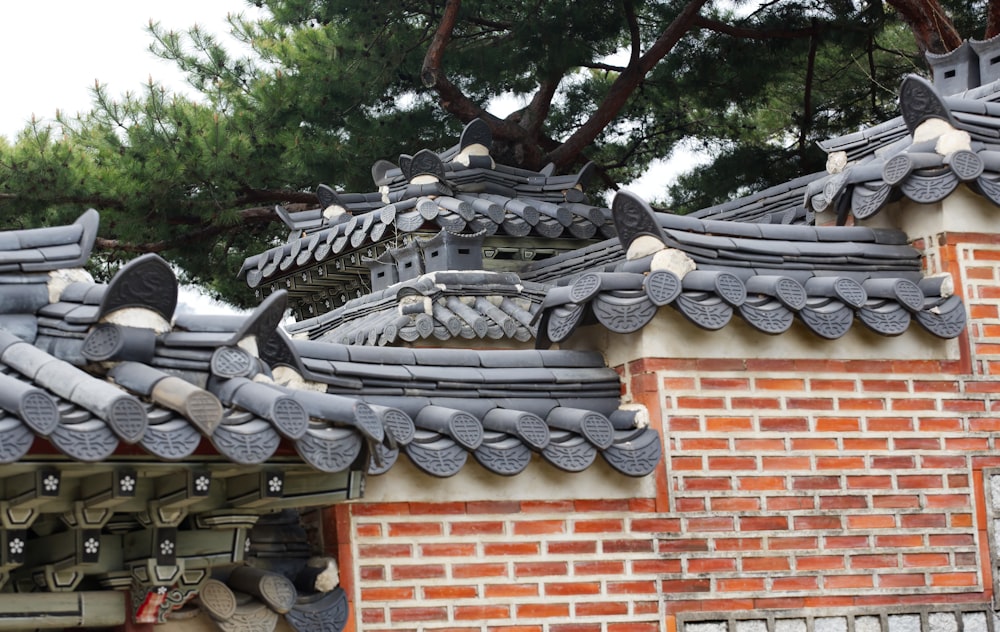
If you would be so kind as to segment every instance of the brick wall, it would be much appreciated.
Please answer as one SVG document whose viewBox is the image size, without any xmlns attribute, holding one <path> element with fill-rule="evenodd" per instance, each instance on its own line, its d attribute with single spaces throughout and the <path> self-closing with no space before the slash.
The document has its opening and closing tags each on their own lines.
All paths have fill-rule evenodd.
<svg viewBox="0 0 1000 632">
<path fill-rule="evenodd" d="M 947 234 L 918 242 L 927 252 L 928 272 L 951 272 L 971 314 L 968 331 L 947 351 L 915 327 L 903 339 L 906 345 L 933 349 L 922 360 L 880 352 L 894 342 L 854 331 L 870 359 L 831 357 L 832 343 L 817 341 L 784 358 L 732 352 L 732 339 L 715 333 L 728 348 L 712 357 L 649 357 L 632 359 L 620 365 L 626 398 L 644 404 L 665 440 L 664 462 L 649 497 L 600 501 L 572 499 L 556 484 L 550 500 L 490 501 L 490 479 L 481 479 L 479 498 L 442 502 L 368 502 L 340 508 L 341 557 L 358 630 L 467 630 L 504 632 L 653 631 L 784 632 L 834 629 L 923 630 L 992 629 L 993 571 L 989 499 L 1000 496 L 1000 478 L 984 480 L 984 469 L 1000 467 L 995 435 L 1000 428 L 1000 300 L 1000 241 L 991 236 Z"/>
</svg>

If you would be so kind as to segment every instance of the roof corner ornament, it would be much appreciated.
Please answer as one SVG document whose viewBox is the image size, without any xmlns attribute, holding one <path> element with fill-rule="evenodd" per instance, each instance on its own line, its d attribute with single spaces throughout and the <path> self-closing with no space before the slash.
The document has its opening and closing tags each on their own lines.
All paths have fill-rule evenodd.
<svg viewBox="0 0 1000 632">
<path fill-rule="evenodd" d="M 927 120 L 938 119 L 945 121 L 953 128 L 957 127 L 957 124 L 943 100 L 930 82 L 916 75 L 911 74 L 904 78 L 900 88 L 899 99 L 902 117 L 910 134 L 915 134 L 918 127 Z"/>
<path fill-rule="evenodd" d="M 665 246 L 668 241 L 662 227 L 660 225 L 653 210 L 646 201 L 633 193 L 625 191 L 617 193 L 612 204 L 612 216 L 622 248 L 627 252 L 638 238 L 645 236 L 652 237 Z"/>
</svg>

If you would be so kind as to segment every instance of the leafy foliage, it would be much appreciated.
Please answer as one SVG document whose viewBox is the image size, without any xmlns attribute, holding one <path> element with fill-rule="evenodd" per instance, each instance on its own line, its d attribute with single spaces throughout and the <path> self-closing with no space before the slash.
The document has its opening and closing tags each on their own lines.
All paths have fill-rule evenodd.
<svg viewBox="0 0 1000 632">
<path fill-rule="evenodd" d="M 0 142 L 0 208 L 9 227 L 71 221 L 85 205 L 102 210 L 100 249 L 106 266 L 139 252 L 166 252 L 188 278 L 241 303 L 251 299 L 232 275 L 247 254 L 260 251 L 283 237 L 272 209 L 277 202 L 292 207 L 316 201 L 311 191 L 320 182 L 353 191 L 371 191 L 370 165 L 378 159 L 450 145 L 467 121 L 480 116 L 492 127 L 499 161 L 538 169 L 549 161 L 569 172 L 591 159 L 601 167 L 604 187 L 636 177 L 655 159 L 667 156 L 682 142 L 695 142 L 713 160 L 676 179 L 661 201 L 682 213 L 823 168 L 816 141 L 891 116 L 901 75 L 920 69 L 918 50 L 927 48 L 911 19 L 918 4 L 939 6 L 937 0 L 891 0 L 890 5 L 839 0 L 790 0 L 753 4 L 696 0 L 622 0 L 615 4 L 569 0 L 365 0 L 258 0 L 267 10 L 259 20 L 231 16 L 232 33 L 249 47 L 245 56 L 235 56 L 213 36 L 196 27 L 178 34 L 151 23 L 152 51 L 178 64 L 201 97 L 197 102 L 167 93 L 154 83 L 140 93 L 117 97 L 96 85 L 92 111 L 78 118 L 60 116 L 54 126 L 30 125 L 11 142 Z M 958 32 L 972 37 L 985 9 L 983 2 L 944 1 Z M 494 116 L 498 103 L 518 103 L 512 112 Z"/>
</svg>

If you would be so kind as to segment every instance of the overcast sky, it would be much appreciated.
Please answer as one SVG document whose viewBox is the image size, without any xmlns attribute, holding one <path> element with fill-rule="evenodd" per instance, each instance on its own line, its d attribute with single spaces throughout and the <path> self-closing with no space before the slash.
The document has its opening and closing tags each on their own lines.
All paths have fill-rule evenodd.
<svg viewBox="0 0 1000 632">
<path fill-rule="evenodd" d="M 8 1 L 0 2 L 0 57 L 3 69 L 3 95 L 0 99 L 0 134 L 10 139 L 34 116 L 51 121 L 57 109 L 72 113 L 90 110 L 91 93 L 95 80 L 108 84 L 112 95 L 141 90 L 150 77 L 175 91 L 184 91 L 186 86 L 181 75 L 171 63 L 159 59 L 147 50 L 152 40 L 146 29 L 150 18 L 173 30 L 185 30 L 195 23 L 216 33 L 228 33 L 227 14 L 254 11 L 244 0 L 171 0 L 165 3 L 142 0 L 49 0 L 40 3 Z"/>
</svg>

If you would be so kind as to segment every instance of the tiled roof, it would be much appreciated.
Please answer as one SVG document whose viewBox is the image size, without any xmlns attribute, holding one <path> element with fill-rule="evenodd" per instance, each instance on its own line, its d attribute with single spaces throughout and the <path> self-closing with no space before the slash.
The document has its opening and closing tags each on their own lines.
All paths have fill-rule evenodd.
<svg viewBox="0 0 1000 632">
<path fill-rule="evenodd" d="M 581 188 L 593 172 L 589 165 L 575 175 L 557 176 L 546 170 L 537 172 L 496 164 L 489 154 L 492 139 L 487 125 L 478 119 L 467 126 L 458 145 L 439 154 L 424 149 L 413 156 L 400 156 L 399 166 L 381 160 L 372 169 L 378 191 L 370 193 L 337 193 L 322 184 L 318 192 L 321 209 L 292 213 L 279 209 L 279 215 L 291 231 L 286 243 L 247 258 L 238 274 L 254 289 L 287 277 L 300 284 L 300 275 L 349 252 L 360 250 L 372 258 L 382 253 L 381 243 L 417 231 L 482 232 L 488 236 L 588 239 L 614 236 L 609 211 L 589 203 Z"/>
<path fill-rule="evenodd" d="M 963 183 L 995 204 L 1000 204 L 1000 104 L 994 101 L 999 95 L 994 84 L 967 94 L 942 97 L 929 82 L 911 75 L 904 81 L 900 90 L 901 117 L 885 124 L 885 133 L 874 136 L 868 131 L 831 141 L 823 147 L 829 152 L 846 152 L 846 167 L 811 183 L 804 197 L 814 211 L 840 209 L 838 221 L 845 222 L 847 210 L 857 219 L 865 219 L 876 214 L 888 203 L 904 197 L 920 203 L 933 203 L 942 200 Z"/>
<path fill-rule="evenodd" d="M 615 333 L 629 333 L 645 327 L 661 306 L 670 305 L 699 327 L 711 330 L 723 328 L 737 312 L 754 328 L 769 335 L 783 333 L 798 319 L 817 335 L 831 340 L 845 335 L 856 317 L 873 331 L 885 335 L 903 334 L 913 319 L 937 337 L 954 338 L 964 329 L 966 318 L 963 302 L 951 293 L 950 277 L 923 278 L 920 252 L 908 245 L 906 235 L 899 231 L 861 227 L 821 227 L 722 222 L 655 213 L 644 201 L 627 193 L 619 193 L 613 205 L 620 247 L 590 248 L 584 255 L 585 266 L 567 256 L 547 260 L 532 268 L 531 278 L 545 278 L 554 269 L 566 282 L 547 293 L 538 330 L 539 345 L 563 341 L 590 316 Z M 642 237 L 641 246 L 641 253 L 630 249 Z M 565 272 L 566 263 L 576 264 L 578 268 Z"/>
<path fill-rule="evenodd" d="M 285 308 L 285 293 L 273 294 L 249 317 L 183 315 L 172 322 L 178 286 L 169 265 L 149 254 L 127 264 L 107 286 L 71 279 L 51 299 L 47 275 L 0 285 L 0 294 L 23 297 L 2 303 L 16 313 L 0 318 L 0 406 L 8 399 L 0 432 L 0 463 L 14 463 L 26 457 L 38 437 L 75 461 L 100 462 L 123 450 L 171 461 L 193 458 L 211 444 L 213 452 L 233 463 L 252 465 L 295 453 L 303 463 L 325 472 L 347 471 L 360 456 L 371 452 L 370 472 L 385 472 L 402 451 L 422 469 L 437 476 L 455 475 L 470 454 L 487 469 L 507 475 L 523 470 L 536 452 L 559 468 L 575 471 L 588 466 L 600 452 L 615 468 L 635 477 L 647 474 L 659 458 L 659 442 L 653 431 L 635 427 L 635 415 L 618 412 L 620 378 L 597 356 L 569 352 L 357 349 L 337 343 L 292 341 L 277 328 Z M 393 317 L 401 294 L 413 298 L 414 318 L 396 326 L 394 337 L 447 336 L 530 338 L 531 303 L 518 296 L 527 291 L 513 274 L 477 272 L 441 272 L 396 287 L 384 298 Z M 370 317 L 351 322 L 363 337 L 389 335 L 385 312 L 373 296 Z M 484 298 L 478 308 L 448 297 L 428 313 L 423 308 L 449 291 Z M 326 337 L 358 338 L 333 329 Z M 510 294 L 496 304 L 485 299 L 505 293 Z M 20 240 L 30 244 L 30 230 Z M 141 322 L 136 314 L 153 315 Z"/>
</svg>

